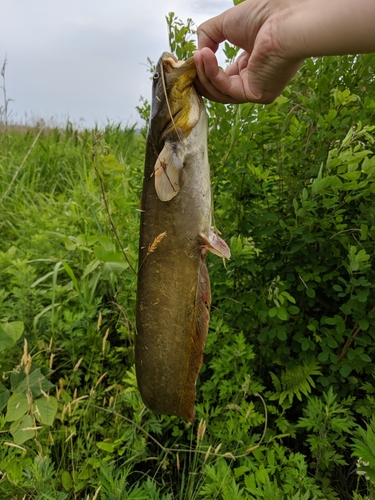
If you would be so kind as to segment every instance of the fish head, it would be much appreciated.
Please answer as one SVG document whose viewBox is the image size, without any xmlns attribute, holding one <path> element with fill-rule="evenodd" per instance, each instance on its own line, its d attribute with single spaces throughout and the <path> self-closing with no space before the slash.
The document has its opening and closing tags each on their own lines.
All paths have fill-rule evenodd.
<svg viewBox="0 0 375 500">
<path fill-rule="evenodd" d="M 151 117 L 149 129 L 149 133 L 152 137 L 154 145 L 159 146 L 167 140 L 172 141 L 178 141 L 189 135 L 191 131 L 197 123 L 204 108 L 202 98 L 197 94 L 194 84 L 197 72 L 193 56 L 185 61 L 179 61 L 172 53 L 164 52 L 157 63 L 153 77 L 152 98 Z"/>
</svg>

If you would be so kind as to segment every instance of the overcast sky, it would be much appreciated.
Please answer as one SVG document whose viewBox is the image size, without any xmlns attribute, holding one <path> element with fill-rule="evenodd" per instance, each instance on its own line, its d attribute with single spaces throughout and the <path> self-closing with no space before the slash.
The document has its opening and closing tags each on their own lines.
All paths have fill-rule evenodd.
<svg viewBox="0 0 375 500">
<path fill-rule="evenodd" d="M 91 127 L 96 123 L 102 127 L 108 121 L 132 125 L 139 119 L 135 109 L 141 95 L 150 99 L 151 82 L 145 65 L 149 56 L 155 63 L 163 51 L 169 49 L 165 16 L 172 11 L 184 21 L 191 17 L 197 25 L 233 6 L 232 0 L 0 0 L 0 64 L 7 56 L 6 85 L 8 97 L 14 99 L 9 105 L 13 120 L 19 122 L 30 121 L 40 118 L 64 123 L 69 118 L 73 123 Z M 0 95 L 0 107 L 4 100 Z"/>
</svg>

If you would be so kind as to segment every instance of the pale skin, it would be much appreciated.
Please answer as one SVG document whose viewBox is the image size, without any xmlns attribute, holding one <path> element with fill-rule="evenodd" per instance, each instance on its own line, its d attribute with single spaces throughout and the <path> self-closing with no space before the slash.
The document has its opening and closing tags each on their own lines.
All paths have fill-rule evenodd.
<svg viewBox="0 0 375 500">
<path fill-rule="evenodd" d="M 214 101 L 225 103 L 238 103 L 251 102 L 267 104 L 273 102 L 280 94 L 296 73 L 306 58 L 327 55 L 361 54 L 375 52 L 375 0 L 245 0 L 244 2 L 207 21 L 198 27 L 198 50 L 194 56 L 197 68 L 198 79 L 196 83 L 197 90 L 204 96 Z M 239 47 L 243 50 L 234 63 L 224 70 L 219 68 L 215 54 L 221 42 L 226 40 Z"/>
</svg>

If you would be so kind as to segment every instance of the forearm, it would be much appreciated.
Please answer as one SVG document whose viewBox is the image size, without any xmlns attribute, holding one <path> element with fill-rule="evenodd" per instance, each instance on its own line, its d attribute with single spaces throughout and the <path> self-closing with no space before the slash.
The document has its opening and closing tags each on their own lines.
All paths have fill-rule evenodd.
<svg viewBox="0 0 375 500">
<path fill-rule="evenodd" d="M 375 52 L 375 0 L 301 0 L 297 1 L 291 1 L 284 11 L 275 12 L 276 21 L 279 32 L 279 39 L 283 49 L 292 58 L 299 59 L 314 56 L 351 54 Z"/>
</svg>

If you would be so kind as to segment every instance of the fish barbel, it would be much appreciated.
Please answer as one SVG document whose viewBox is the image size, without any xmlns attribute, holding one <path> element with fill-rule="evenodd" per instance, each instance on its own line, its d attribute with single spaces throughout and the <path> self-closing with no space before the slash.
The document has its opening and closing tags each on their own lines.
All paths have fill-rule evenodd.
<svg viewBox="0 0 375 500">
<path fill-rule="evenodd" d="M 135 357 L 138 386 L 145 405 L 156 412 L 180 416 L 192 421 L 194 417 L 195 386 L 201 363 L 209 324 L 210 286 L 205 259 L 208 250 L 228 259 L 230 254 L 228 247 L 211 228 L 211 200 L 210 175 L 207 151 L 207 116 L 202 99 L 197 93 L 193 84 L 196 74 L 194 58 L 179 62 L 174 55 L 164 52 L 157 64 L 153 79 L 151 115 L 147 139 L 143 189 L 142 194 L 136 317 L 137 331 L 135 345 Z"/>
</svg>

